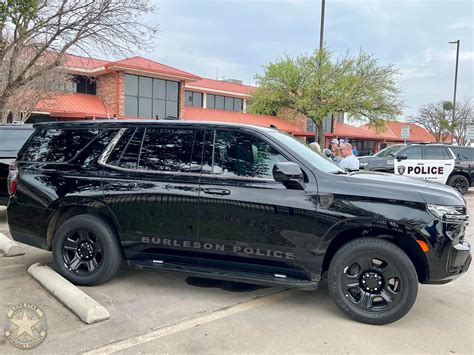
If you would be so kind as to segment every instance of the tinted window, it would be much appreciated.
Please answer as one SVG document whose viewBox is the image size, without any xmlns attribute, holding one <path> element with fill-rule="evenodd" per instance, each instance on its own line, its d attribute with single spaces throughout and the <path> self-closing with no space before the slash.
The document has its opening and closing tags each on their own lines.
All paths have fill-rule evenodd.
<svg viewBox="0 0 474 355">
<path fill-rule="evenodd" d="M 211 108 L 211 109 L 215 108 L 215 95 L 207 94 L 207 108 Z"/>
<path fill-rule="evenodd" d="M 145 134 L 142 150 L 141 150 L 139 163 L 140 169 L 157 171 L 178 172 L 188 172 L 192 170 L 192 166 L 200 165 L 200 152 L 193 152 L 193 142 L 196 131 L 191 129 L 169 128 L 147 128 Z"/>
<path fill-rule="evenodd" d="M 231 111 L 233 110 L 233 106 L 234 102 L 233 98 L 229 97 L 225 97 L 225 109 L 227 110 L 231 110 Z"/>
<path fill-rule="evenodd" d="M 13 151 L 17 152 L 21 148 L 24 143 L 33 132 L 33 130 L 23 129 L 7 129 L 3 130 L 0 130 L 0 151 Z"/>
<path fill-rule="evenodd" d="M 215 141 L 214 152 L 215 152 L 213 174 L 229 176 L 240 176 L 273 179 L 272 169 L 275 163 L 288 160 L 267 143 L 259 138 L 249 134 L 237 132 L 217 131 Z"/>
<path fill-rule="evenodd" d="M 153 97 L 157 99 L 162 99 L 163 101 L 166 97 L 166 81 L 164 80 L 158 79 L 154 79 L 153 82 Z"/>
<path fill-rule="evenodd" d="M 451 159 L 447 157 L 447 153 L 444 147 L 425 146 L 425 150 L 424 155 L 424 159 L 431 160 L 440 160 Z"/>
<path fill-rule="evenodd" d="M 136 96 L 138 95 L 138 76 L 125 74 L 125 95 L 129 95 Z"/>
<path fill-rule="evenodd" d="M 152 78 L 144 77 L 139 77 L 139 96 L 142 97 L 151 98 L 152 96 L 152 84 L 153 80 Z"/>
<path fill-rule="evenodd" d="M 456 158 L 456 159 L 464 161 L 470 161 L 474 160 L 474 148 L 460 147 L 451 147 L 450 149 L 454 154 Z"/>
<path fill-rule="evenodd" d="M 405 154 L 407 157 L 407 159 L 422 159 L 421 148 L 422 147 L 411 147 L 399 153 L 401 154 Z"/>
<path fill-rule="evenodd" d="M 125 147 L 118 162 L 118 166 L 125 168 L 132 169 L 136 169 L 138 165 L 138 158 L 143 137 L 144 129 L 136 129 L 134 134 Z"/>
<path fill-rule="evenodd" d="M 243 106 L 243 100 L 241 99 L 236 99 L 238 98 L 234 99 L 234 104 L 233 109 L 238 112 L 242 110 Z"/>
<path fill-rule="evenodd" d="M 133 96 L 125 96 L 125 115 L 128 116 L 137 117 L 138 115 L 138 98 Z"/>
<path fill-rule="evenodd" d="M 215 108 L 218 109 L 224 109 L 225 105 L 224 107 L 224 97 L 222 96 L 215 96 Z"/>
<path fill-rule="evenodd" d="M 43 162 L 67 162 L 75 156 L 87 146 L 99 133 L 98 129 L 46 129 L 42 130 L 37 130 L 26 148 L 22 153 L 20 160 L 26 161 Z"/>
</svg>

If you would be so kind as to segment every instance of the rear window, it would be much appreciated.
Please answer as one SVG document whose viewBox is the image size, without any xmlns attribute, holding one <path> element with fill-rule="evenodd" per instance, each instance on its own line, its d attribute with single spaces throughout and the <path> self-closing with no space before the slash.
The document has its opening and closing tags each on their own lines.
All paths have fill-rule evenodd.
<svg viewBox="0 0 474 355">
<path fill-rule="evenodd" d="M 451 149 L 457 159 L 463 161 L 474 161 L 474 148 L 464 147 L 451 147 Z"/>
<path fill-rule="evenodd" d="M 76 156 L 97 137 L 100 131 L 99 129 L 38 129 L 34 134 L 27 146 L 23 149 L 19 158 L 21 161 L 38 162 L 52 162 L 59 163 L 68 162 Z"/>
<path fill-rule="evenodd" d="M 18 152 L 25 142 L 33 132 L 33 130 L 25 129 L 2 129 L 0 132 L 0 150 L 5 151 L 11 151 Z"/>
</svg>

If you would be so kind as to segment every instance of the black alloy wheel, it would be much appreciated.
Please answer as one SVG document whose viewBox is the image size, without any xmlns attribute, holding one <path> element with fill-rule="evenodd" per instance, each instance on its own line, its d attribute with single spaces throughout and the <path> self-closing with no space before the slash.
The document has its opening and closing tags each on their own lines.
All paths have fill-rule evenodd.
<svg viewBox="0 0 474 355">
<path fill-rule="evenodd" d="M 360 322 L 379 325 L 393 322 L 403 317 L 412 307 L 416 299 L 418 284 L 416 271 L 409 257 L 396 245 L 384 239 L 372 238 L 360 238 L 343 245 L 334 256 L 329 267 L 328 280 L 329 290 L 337 306 L 347 315 Z"/>
<path fill-rule="evenodd" d="M 79 275 L 83 274 L 92 273 L 98 269 L 103 260 L 104 256 L 102 246 L 97 237 L 94 233 L 86 229 L 79 229 L 77 230 L 72 230 L 66 238 L 64 239 L 62 247 L 62 254 L 65 265 L 69 270 Z"/>
<path fill-rule="evenodd" d="M 458 191 L 463 195 L 468 191 L 469 187 L 469 181 L 465 176 L 461 175 L 452 175 L 448 180 L 447 184 L 452 187 Z"/>
<path fill-rule="evenodd" d="M 375 312 L 385 311 L 396 305 L 401 295 L 401 289 L 403 286 L 401 282 L 400 272 L 386 261 L 366 255 L 358 257 L 345 267 L 342 277 L 342 287 L 344 288 L 346 297 L 353 305 L 361 310 Z"/>
<path fill-rule="evenodd" d="M 123 258 L 122 250 L 114 228 L 105 221 L 95 216 L 89 215 L 79 215 L 69 219 L 58 228 L 54 236 L 52 249 L 54 262 L 58 272 L 67 279 L 73 283 L 87 286 L 100 284 L 108 280 L 119 271 Z"/>
</svg>

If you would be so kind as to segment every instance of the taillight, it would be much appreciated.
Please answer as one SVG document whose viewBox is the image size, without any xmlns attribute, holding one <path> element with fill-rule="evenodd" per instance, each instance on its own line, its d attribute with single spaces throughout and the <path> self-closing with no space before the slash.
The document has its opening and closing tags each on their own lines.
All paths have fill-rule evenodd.
<svg viewBox="0 0 474 355">
<path fill-rule="evenodd" d="M 8 185 L 8 189 L 9 195 L 13 195 L 15 192 L 17 185 L 18 171 L 18 167 L 16 163 L 17 162 L 14 162 L 10 164 L 9 168 Z"/>
</svg>

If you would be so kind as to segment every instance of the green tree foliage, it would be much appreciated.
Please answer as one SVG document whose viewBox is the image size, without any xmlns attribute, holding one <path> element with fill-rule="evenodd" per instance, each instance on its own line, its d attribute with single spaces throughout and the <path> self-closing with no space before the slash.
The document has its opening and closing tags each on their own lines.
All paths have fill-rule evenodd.
<svg viewBox="0 0 474 355">
<path fill-rule="evenodd" d="M 323 132 L 323 121 L 330 113 L 341 112 L 346 112 L 355 118 L 367 118 L 371 124 L 380 125 L 381 121 L 391 118 L 401 113 L 402 104 L 399 98 L 400 92 L 396 84 L 395 75 L 399 72 L 392 66 L 381 66 L 373 56 L 360 51 L 359 56 L 345 55 L 333 60 L 332 53 L 325 49 L 316 51 L 310 55 L 300 55 L 295 58 L 286 56 L 268 64 L 265 68 L 264 74 L 255 76 L 259 85 L 253 94 L 251 100 L 252 112 L 264 114 L 274 114 L 283 109 L 287 109 L 296 114 L 302 114 L 314 121 L 318 132 Z M 319 143 L 324 145 L 324 135 L 319 133 Z"/>
</svg>

